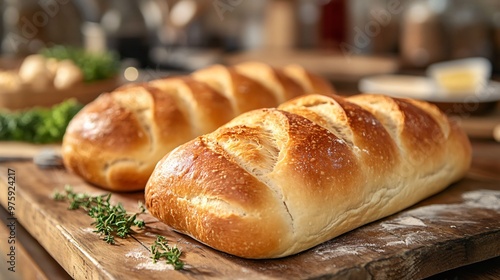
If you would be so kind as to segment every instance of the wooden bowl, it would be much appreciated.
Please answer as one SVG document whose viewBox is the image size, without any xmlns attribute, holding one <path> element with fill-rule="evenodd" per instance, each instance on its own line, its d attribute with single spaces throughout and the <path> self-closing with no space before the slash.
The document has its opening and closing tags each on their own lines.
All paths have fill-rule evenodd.
<svg viewBox="0 0 500 280">
<path fill-rule="evenodd" d="M 102 93 L 111 91 L 118 87 L 121 83 L 119 75 L 114 77 L 89 83 L 81 83 L 70 88 L 62 90 L 57 89 L 53 87 L 43 92 L 34 92 L 28 88 L 21 91 L 11 92 L 4 92 L 0 91 L 0 109 L 19 110 L 28 109 L 36 106 L 43 107 L 50 107 L 63 101 L 72 98 L 83 104 L 86 104 L 92 101 Z M 18 58 L 0 57 L 0 71 L 18 70 L 22 63 L 22 59 Z"/>
<path fill-rule="evenodd" d="M 31 108 L 36 106 L 45 107 L 50 107 L 63 101 L 72 98 L 83 104 L 87 104 L 99 96 L 101 93 L 111 91 L 119 86 L 119 79 L 116 77 L 108 79 L 90 83 L 82 83 L 68 89 L 62 90 L 53 89 L 46 92 L 35 92 L 27 91 L 0 93 L 0 108 L 5 108 L 11 110 L 18 110 Z"/>
</svg>

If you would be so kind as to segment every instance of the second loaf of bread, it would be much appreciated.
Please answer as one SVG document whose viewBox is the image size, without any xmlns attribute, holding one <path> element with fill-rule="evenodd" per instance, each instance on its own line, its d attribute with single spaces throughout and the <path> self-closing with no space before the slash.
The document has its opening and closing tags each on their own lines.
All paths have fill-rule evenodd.
<svg viewBox="0 0 500 280">
<path fill-rule="evenodd" d="M 306 93 L 328 93 L 333 91 L 331 85 L 326 81 L 308 72 L 299 66 L 291 65 L 282 69 L 277 69 L 263 63 L 247 62 L 230 67 L 216 65 L 199 70 L 189 75 L 159 79 L 145 83 L 129 85 L 119 88 L 112 92 L 103 94 L 80 111 L 70 123 L 63 138 L 62 155 L 66 168 L 93 184 L 115 191 L 134 191 L 143 189 L 157 162 L 168 152 L 177 146 L 203 134 L 211 132 L 241 113 L 257 108 L 274 107 L 285 101 Z"/>
<path fill-rule="evenodd" d="M 247 258 L 277 258 L 297 253 L 365 224 L 392 214 L 442 190 L 465 174 L 470 164 L 471 150 L 468 138 L 458 126 L 450 121 L 434 106 L 424 102 L 368 94 L 344 98 L 336 96 L 307 95 L 285 103 L 277 109 L 256 110 L 243 114 L 214 132 L 197 138 L 177 148 L 160 161 L 147 184 L 145 192 L 146 205 L 150 213 L 173 228 L 221 251 Z"/>
</svg>

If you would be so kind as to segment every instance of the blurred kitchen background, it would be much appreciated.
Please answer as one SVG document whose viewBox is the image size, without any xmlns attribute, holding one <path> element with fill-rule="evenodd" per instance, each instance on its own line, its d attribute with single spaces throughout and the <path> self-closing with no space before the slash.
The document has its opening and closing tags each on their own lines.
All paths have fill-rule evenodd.
<svg viewBox="0 0 500 280">
<path fill-rule="evenodd" d="M 494 73 L 500 73 L 500 0 L 443 0 L 439 1 L 423 0 L 284 0 L 0 0 L 2 19 L 0 23 L 2 57 L 21 57 L 37 52 L 40 48 L 57 44 L 81 46 L 93 51 L 111 50 L 118 53 L 124 64 L 136 67 L 142 71 L 149 69 L 149 78 L 164 71 L 190 71 L 214 63 L 233 63 L 244 60 L 256 59 L 277 65 L 294 62 L 299 63 L 335 81 L 341 82 L 371 74 L 400 71 L 418 71 L 435 62 L 475 56 L 485 57 L 493 63 Z"/>
</svg>

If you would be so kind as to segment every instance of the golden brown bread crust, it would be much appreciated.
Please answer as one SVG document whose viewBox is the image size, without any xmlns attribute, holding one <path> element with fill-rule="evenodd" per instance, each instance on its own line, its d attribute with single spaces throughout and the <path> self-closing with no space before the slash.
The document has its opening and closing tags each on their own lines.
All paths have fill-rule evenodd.
<svg viewBox="0 0 500 280">
<path fill-rule="evenodd" d="M 225 96 L 231 101 L 231 105 L 236 115 L 258 108 L 275 107 L 279 105 L 279 101 L 274 92 L 270 90 L 258 82 L 241 74 L 232 67 L 226 67 L 219 65 L 215 65 L 210 67 L 196 71 L 192 74 L 195 79 L 206 83 L 215 90 Z M 255 97 L 257 93 L 258 98 Z"/>
<path fill-rule="evenodd" d="M 103 94 L 77 114 L 68 127 L 62 143 L 62 156 L 67 169 L 96 185 L 115 191 L 135 191 L 143 189 L 157 162 L 167 153 L 177 146 L 199 136 L 213 131 L 239 114 L 254 109 L 268 107 L 275 107 L 281 102 L 304 93 L 308 90 L 299 86 L 303 84 L 311 87 L 317 83 L 320 88 L 329 83 L 304 70 L 301 77 L 290 78 L 280 70 L 261 63 L 251 63 L 247 65 L 238 65 L 231 67 L 216 65 L 195 72 L 190 75 L 153 80 L 147 83 L 131 84 L 121 87 L 112 92 Z M 262 72 L 257 80 L 245 72 L 257 70 Z"/>
<path fill-rule="evenodd" d="M 343 98 L 338 96 L 308 95 L 286 102 L 276 109 L 255 110 L 241 115 L 215 131 L 197 138 L 176 148 L 159 162 L 146 187 L 145 193 L 146 205 L 150 213 L 173 228 L 221 251 L 247 258 L 277 258 L 300 252 L 362 225 L 394 213 L 440 191 L 463 176 L 470 165 L 471 151 L 469 140 L 463 131 L 432 105 L 422 102 L 368 94 Z"/>
<path fill-rule="evenodd" d="M 234 66 L 237 72 L 259 82 L 274 94 L 279 104 L 306 93 L 311 93 L 308 88 L 303 88 L 302 85 L 312 81 L 301 83 L 296 82 L 295 78 L 289 77 L 283 70 L 274 68 L 266 64 L 257 62 L 245 62 Z M 309 77 L 303 75 L 302 79 L 308 79 Z"/>
<path fill-rule="evenodd" d="M 310 93 L 325 94 L 335 94 L 335 91 L 332 86 L 328 82 L 321 78 L 314 75 L 307 71 L 299 65 L 293 64 L 287 66 L 283 68 L 283 71 L 286 75 L 294 80 L 302 86 L 306 91 Z"/>
</svg>

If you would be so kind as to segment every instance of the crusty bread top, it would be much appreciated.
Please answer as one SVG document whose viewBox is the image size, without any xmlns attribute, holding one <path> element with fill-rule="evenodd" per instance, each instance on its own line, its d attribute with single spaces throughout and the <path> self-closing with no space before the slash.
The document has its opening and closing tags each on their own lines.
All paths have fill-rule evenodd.
<svg viewBox="0 0 500 280">
<path fill-rule="evenodd" d="M 367 223 L 394 213 L 440 191 L 463 176 L 469 166 L 471 158 L 470 142 L 462 130 L 432 105 L 424 102 L 369 94 L 343 98 L 339 96 L 307 95 L 287 102 L 276 109 L 255 110 L 241 115 L 215 131 L 197 138 L 176 148 L 159 162 L 146 187 L 145 198 L 150 213 L 173 228 L 224 252 L 248 258 L 275 258 L 297 253 Z"/>
<path fill-rule="evenodd" d="M 199 70 L 189 75 L 157 79 L 146 83 L 130 84 L 121 87 L 109 93 L 105 93 L 83 108 L 69 124 L 62 143 L 62 153 L 65 166 L 88 181 L 104 188 L 116 191 L 130 191 L 143 189 L 155 165 L 164 155 L 175 147 L 196 137 L 213 131 L 239 114 L 253 109 L 276 107 L 283 101 L 307 92 L 307 88 L 302 88 L 301 83 L 313 88 L 316 83 L 328 83 L 304 70 L 302 76 L 291 78 L 282 71 L 261 63 L 246 63 L 232 67 L 216 65 Z M 260 72 L 255 75 L 254 71 Z"/>
<path fill-rule="evenodd" d="M 303 87 L 308 93 L 325 94 L 333 94 L 335 93 L 330 83 L 323 79 L 307 71 L 302 66 L 295 64 L 291 64 L 283 68 L 283 72 L 289 77 L 293 79 Z"/>
</svg>

